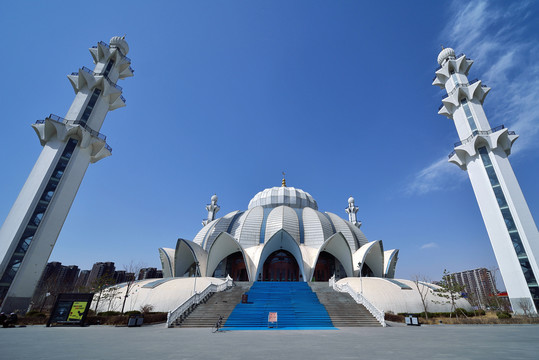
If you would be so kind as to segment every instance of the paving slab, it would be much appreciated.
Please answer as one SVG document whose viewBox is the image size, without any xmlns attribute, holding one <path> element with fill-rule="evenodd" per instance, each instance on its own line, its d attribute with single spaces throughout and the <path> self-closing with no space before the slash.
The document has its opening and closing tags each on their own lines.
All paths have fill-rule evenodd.
<svg viewBox="0 0 539 360">
<path fill-rule="evenodd" d="M 135 328 L 104 326 L 76 327 L 58 327 L 30 326 L 23 328 L 6 329 L 0 328 L 0 359 L 80 360 L 91 359 L 198 359 L 278 359 L 283 357 L 301 359 L 479 359 L 537 359 L 539 352 L 539 325 L 533 325 L 437 325 L 414 327 L 399 326 L 383 328 L 343 328 L 336 330 L 311 330 L 227 331 L 213 334 L 209 328 L 180 328 L 168 329 L 163 324 Z"/>
</svg>

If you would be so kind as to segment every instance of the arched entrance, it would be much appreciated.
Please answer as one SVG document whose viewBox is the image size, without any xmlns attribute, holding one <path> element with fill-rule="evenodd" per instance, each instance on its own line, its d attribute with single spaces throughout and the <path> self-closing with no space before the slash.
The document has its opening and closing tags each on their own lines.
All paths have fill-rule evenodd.
<svg viewBox="0 0 539 360">
<path fill-rule="evenodd" d="M 300 273 L 298 264 L 294 256 L 290 252 L 281 249 L 270 254 L 264 263 L 263 270 L 263 281 L 300 281 Z"/>
<path fill-rule="evenodd" d="M 327 281 L 335 274 L 336 279 L 343 278 L 347 276 L 345 271 L 339 260 L 334 256 L 328 252 L 322 251 L 319 255 L 312 277 L 312 281 Z"/>
<path fill-rule="evenodd" d="M 248 276 L 247 272 L 246 267 L 242 253 L 239 251 L 229 255 L 220 262 L 216 268 L 212 276 L 214 277 L 221 278 L 226 277 L 228 274 L 234 281 L 248 281 Z"/>
</svg>

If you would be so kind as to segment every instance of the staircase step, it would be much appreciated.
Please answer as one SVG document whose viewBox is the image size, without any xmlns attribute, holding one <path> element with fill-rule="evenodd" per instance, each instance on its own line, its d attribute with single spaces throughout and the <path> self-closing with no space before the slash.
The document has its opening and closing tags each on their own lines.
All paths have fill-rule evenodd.
<svg viewBox="0 0 539 360">
<path fill-rule="evenodd" d="M 355 302 L 355 300 L 347 293 L 338 292 L 329 287 L 329 283 L 310 283 L 311 287 L 318 297 L 321 303 L 326 307 L 327 311 L 331 318 L 334 326 L 339 327 L 365 327 L 363 326 L 377 327 L 381 326 L 377 319 L 362 305 Z"/>
<path fill-rule="evenodd" d="M 225 324 L 225 328 L 268 328 L 268 314 L 271 312 L 277 312 L 278 317 L 277 328 L 298 327 L 334 327 L 325 308 L 320 303 L 317 297 L 305 282 L 256 282 L 247 293 L 248 297 L 248 303 L 237 305 Z"/>
</svg>

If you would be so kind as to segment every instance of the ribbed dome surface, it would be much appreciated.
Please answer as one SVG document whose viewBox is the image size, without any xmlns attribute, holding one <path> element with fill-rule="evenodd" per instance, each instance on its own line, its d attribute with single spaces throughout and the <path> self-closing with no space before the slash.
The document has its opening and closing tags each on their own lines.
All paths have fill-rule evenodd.
<svg viewBox="0 0 539 360">
<path fill-rule="evenodd" d="M 335 233 L 340 232 L 349 244 L 351 250 L 354 251 L 368 242 L 364 234 L 355 225 L 330 212 L 323 213 L 308 207 L 302 209 L 292 208 L 284 204 L 275 208 L 258 206 L 244 212 L 236 211 L 229 213 L 224 216 L 209 223 L 196 235 L 193 241 L 208 251 L 220 232 L 226 232 L 238 241 L 243 247 L 247 248 L 265 243 L 282 228 L 299 244 L 316 248 L 320 246 Z"/>
<path fill-rule="evenodd" d="M 318 211 L 317 203 L 311 195 L 303 190 L 292 187 L 284 187 L 275 187 L 266 189 L 256 194 L 251 200 L 249 204 L 248 209 L 260 206 L 267 208 L 272 207 L 276 207 L 284 205 L 294 208 L 304 208 L 308 207 Z"/>
</svg>

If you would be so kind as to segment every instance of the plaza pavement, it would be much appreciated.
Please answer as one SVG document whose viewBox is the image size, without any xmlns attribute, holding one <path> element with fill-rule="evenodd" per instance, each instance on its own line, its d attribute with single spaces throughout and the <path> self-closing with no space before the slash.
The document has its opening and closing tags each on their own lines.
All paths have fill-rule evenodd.
<svg viewBox="0 0 539 360">
<path fill-rule="evenodd" d="M 146 360 L 177 359 L 280 359 L 288 358 L 301 360 L 316 359 L 534 359 L 539 358 L 539 325 L 498 325 L 494 326 L 470 325 L 436 325 L 416 327 L 396 326 L 384 328 L 343 328 L 339 330 L 307 330 L 231 331 L 213 334 L 210 329 L 167 329 L 163 324 L 135 328 L 104 326 L 76 327 L 58 327 L 30 326 L 23 328 L 6 329 L 0 328 L 0 359 L 56 359 L 142 359 Z"/>
</svg>

